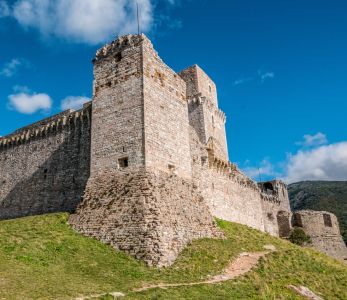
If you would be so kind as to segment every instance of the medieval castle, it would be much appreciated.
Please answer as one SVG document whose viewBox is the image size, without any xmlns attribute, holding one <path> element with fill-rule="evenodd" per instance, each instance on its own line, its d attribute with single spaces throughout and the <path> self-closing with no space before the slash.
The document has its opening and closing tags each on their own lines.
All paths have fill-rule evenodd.
<svg viewBox="0 0 347 300">
<path fill-rule="evenodd" d="M 199 66 L 195 65 L 177 74 L 162 61 L 145 35 L 126 35 L 100 49 L 93 60 L 94 68 L 93 100 L 78 111 L 69 110 L 28 126 L 0 139 L 0 220 L 39 214 L 65 211 L 73 213 L 69 221 L 72 227 L 83 234 L 94 237 L 153 265 L 162 266 L 171 264 L 185 245 L 194 239 L 205 237 L 223 237 L 214 222 L 214 217 L 244 224 L 280 237 L 289 237 L 293 224 L 303 228 L 311 237 L 315 247 L 338 258 L 347 258 L 347 251 L 340 235 L 336 217 L 330 213 L 306 211 L 296 212 L 293 219 L 285 184 L 277 180 L 258 184 L 247 177 L 233 164 L 229 162 L 225 128 L 226 116 L 218 107 L 217 92 L 215 84 Z"/>
</svg>

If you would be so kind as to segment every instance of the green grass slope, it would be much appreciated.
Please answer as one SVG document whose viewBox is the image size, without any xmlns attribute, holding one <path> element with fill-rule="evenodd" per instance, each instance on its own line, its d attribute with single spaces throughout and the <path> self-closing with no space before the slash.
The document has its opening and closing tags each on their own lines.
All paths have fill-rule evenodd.
<svg viewBox="0 0 347 300">
<path fill-rule="evenodd" d="M 347 244 L 347 181 L 305 181 L 288 185 L 288 189 L 291 206 L 293 210 L 309 209 L 316 210 L 322 210 L 331 212 L 335 214 L 339 220 L 341 232 L 344 238 L 345 243 Z"/>
<path fill-rule="evenodd" d="M 150 268 L 120 252 L 93 239 L 84 237 L 72 231 L 67 223 L 68 214 L 51 214 L 0 222 L 0 299 L 73 299 L 78 296 L 119 291 L 128 295 L 123 299 L 303 299 L 287 288 L 288 284 L 306 286 L 326 299 L 347 299 L 347 265 L 312 250 L 298 247 L 287 242 L 241 225 L 221 221 L 217 222 L 228 238 L 224 240 L 205 239 L 193 242 L 179 257 L 177 261 L 172 267 L 160 270 Z M 256 268 L 246 275 L 235 280 L 214 285 L 207 285 L 151 290 L 139 293 L 131 292 L 132 289 L 141 287 L 145 284 L 187 282 L 203 280 L 209 276 L 221 273 L 231 260 L 243 251 L 262 251 L 265 244 L 273 244 L 279 250 L 262 259 Z"/>
</svg>

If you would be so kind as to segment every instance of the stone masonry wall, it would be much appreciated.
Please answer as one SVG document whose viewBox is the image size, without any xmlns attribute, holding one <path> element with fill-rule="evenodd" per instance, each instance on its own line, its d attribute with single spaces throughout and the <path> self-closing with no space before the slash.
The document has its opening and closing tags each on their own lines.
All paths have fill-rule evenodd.
<svg viewBox="0 0 347 300">
<path fill-rule="evenodd" d="M 213 216 L 229 221 L 236 222 L 247 225 L 260 230 L 264 231 L 264 224 L 262 210 L 262 200 L 260 192 L 255 183 L 241 173 L 237 172 L 230 173 L 229 170 L 220 170 L 209 165 L 208 157 L 208 153 L 205 146 L 201 143 L 197 134 L 195 128 L 191 127 L 190 132 L 191 149 L 193 172 L 193 178 L 194 182 L 199 188 Z"/>
<path fill-rule="evenodd" d="M 89 176 L 90 164 L 90 103 L 84 109 L 76 112 L 67 111 L 18 130 L 13 134 L 0 139 L 0 219 L 6 219 L 39 214 L 64 211 L 73 212 L 80 201 Z"/>
<path fill-rule="evenodd" d="M 272 180 L 274 181 L 262 182 L 258 183 L 258 186 L 261 192 L 262 200 L 262 208 L 264 221 L 264 225 L 265 231 L 277 236 L 284 237 L 289 237 L 291 230 L 291 211 L 290 207 L 288 194 L 286 186 L 282 181 L 278 180 Z"/>
<path fill-rule="evenodd" d="M 167 66 L 160 58 L 148 39 L 145 39 L 143 43 L 144 93 L 144 113 L 145 135 L 145 148 L 146 166 L 167 172 L 171 171 L 183 178 L 191 178 L 191 161 L 189 141 L 189 128 L 188 109 L 186 97 L 186 84 L 183 79 Z"/>
<path fill-rule="evenodd" d="M 347 248 L 340 234 L 339 225 L 336 216 L 330 212 L 321 211 L 303 210 L 301 211 L 296 211 L 294 214 L 294 226 L 302 227 L 306 234 L 310 236 L 312 242 L 310 246 L 318 250 L 323 252 L 336 258 L 341 259 L 347 260 Z"/>
<path fill-rule="evenodd" d="M 205 72 L 197 65 L 194 65 L 180 72 L 179 74 L 187 83 L 187 92 L 188 96 L 192 96 L 196 95 L 200 93 L 201 95 L 212 99 L 213 105 L 218 107 L 217 94 L 217 89 L 215 84 Z"/>
<path fill-rule="evenodd" d="M 144 151 L 144 123 L 143 84 L 143 72 L 142 45 L 144 37 L 141 35 L 130 35 L 121 38 L 102 48 L 98 51 L 94 60 L 94 92 L 92 118 L 91 169 L 91 177 L 105 171 L 118 169 L 121 159 L 127 158 L 129 166 L 143 166 L 145 162 Z"/>
<path fill-rule="evenodd" d="M 107 173 L 93 178 L 89 181 L 83 201 L 78 209 L 77 214 L 71 216 L 69 222 L 78 232 L 98 239 L 128 253 L 133 256 L 144 261 L 150 265 L 161 267 L 172 264 L 181 250 L 192 240 L 205 237 L 222 237 L 216 226 L 205 202 L 195 187 L 189 182 L 174 175 L 170 175 L 165 172 L 141 169 L 135 170 L 129 167 L 129 169 L 112 173 Z"/>
</svg>

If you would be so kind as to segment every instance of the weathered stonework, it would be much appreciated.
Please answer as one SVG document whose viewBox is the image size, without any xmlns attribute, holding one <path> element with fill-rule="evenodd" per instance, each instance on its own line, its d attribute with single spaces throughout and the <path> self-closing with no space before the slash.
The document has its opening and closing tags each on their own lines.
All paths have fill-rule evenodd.
<svg viewBox="0 0 347 300">
<path fill-rule="evenodd" d="M 303 210 L 301 211 L 296 211 L 294 214 L 294 226 L 300 227 L 304 230 L 306 234 L 310 236 L 311 240 L 311 244 L 310 246 L 327 254 L 336 258 L 341 259 L 347 261 L 347 249 L 343 240 L 340 233 L 339 226 L 336 216 L 330 212 L 321 211 Z"/>
<path fill-rule="evenodd" d="M 78 112 L 67 111 L 24 128 L 18 130 L 13 134 L 0 139 L 0 219 L 7 219 L 51 212 L 59 212 L 63 211 L 74 212 L 84 192 L 90 172 L 90 123 L 91 111 L 90 104 Z"/>
<path fill-rule="evenodd" d="M 205 237 L 222 237 L 213 222 L 213 217 L 241 223 L 277 236 L 288 237 L 291 231 L 291 213 L 286 185 L 279 180 L 257 184 L 241 172 L 229 159 L 225 128 L 226 116 L 218 106 L 216 85 L 204 71 L 196 65 L 176 73 L 163 62 L 145 35 L 126 35 L 99 49 L 93 61 L 94 70 L 93 101 L 77 112 L 66 111 L 16 131 L 12 134 L 0 139 L 0 220 L 35 214 L 62 211 L 76 212 L 70 218 L 71 225 L 82 234 L 94 237 L 145 261 L 150 265 L 163 266 L 171 264 L 186 244 L 195 239 Z"/>
<path fill-rule="evenodd" d="M 187 243 L 195 239 L 206 237 L 224 237 L 217 228 L 205 202 L 198 190 L 192 183 L 172 174 L 160 171 L 152 171 L 143 168 L 137 169 L 129 169 L 122 171 L 121 170 L 111 173 L 105 173 L 90 180 L 85 193 L 83 202 L 79 206 L 78 213 L 71 216 L 70 223 L 76 230 L 86 235 L 94 237 L 130 254 L 146 262 L 150 265 L 165 266 L 173 263 L 179 253 Z"/>
</svg>

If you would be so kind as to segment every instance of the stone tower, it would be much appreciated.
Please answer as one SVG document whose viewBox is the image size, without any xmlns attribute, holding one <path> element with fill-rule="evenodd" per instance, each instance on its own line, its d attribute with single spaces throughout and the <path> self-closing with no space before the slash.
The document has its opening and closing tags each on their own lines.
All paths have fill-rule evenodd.
<svg viewBox="0 0 347 300">
<path fill-rule="evenodd" d="M 188 109 L 186 103 L 186 83 L 160 59 L 149 40 L 143 35 L 129 35 L 121 38 L 99 50 L 94 61 L 94 94 L 92 116 L 91 176 L 104 171 L 120 169 L 126 167 L 134 168 L 142 167 L 174 173 L 183 178 L 191 178 Z"/>
<path fill-rule="evenodd" d="M 221 236 L 210 212 L 199 191 L 192 181 L 188 108 L 185 81 L 165 64 L 160 58 L 149 40 L 143 35 L 127 35 L 116 40 L 98 51 L 94 60 L 94 96 L 92 108 L 91 174 L 83 200 L 76 214 L 70 217 L 70 224 L 81 233 L 94 237 L 147 262 L 151 265 L 162 266 L 171 264 L 187 243 L 196 238 Z"/>
<path fill-rule="evenodd" d="M 225 127 L 226 116 L 218 107 L 217 92 L 216 85 L 202 69 L 199 66 L 195 65 L 188 68 L 179 73 L 182 78 L 186 81 L 187 87 L 187 94 L 189 114 L 189 120 L 190 124 L 198 134 L 201 143 L 207 145 L 210 150 L 210 154 L 225 162 L 228 162 L 228 152 Z"/>
</svg>

